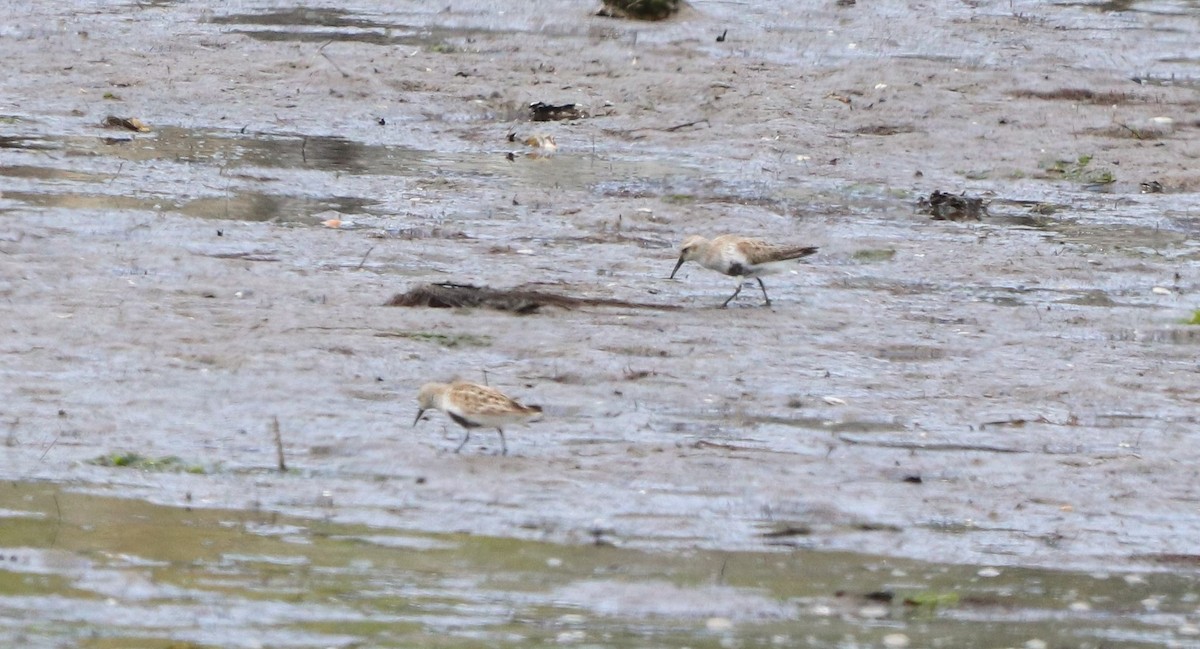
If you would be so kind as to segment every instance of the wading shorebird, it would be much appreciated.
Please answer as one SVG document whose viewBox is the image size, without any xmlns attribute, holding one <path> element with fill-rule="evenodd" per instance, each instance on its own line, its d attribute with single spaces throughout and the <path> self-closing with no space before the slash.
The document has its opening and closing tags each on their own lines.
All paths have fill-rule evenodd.
<svg viewBox="0 0 1200 649">
<path fill-rule="evenodd" d="M 781 272 L 787 263 L 817 253 L 818 246 L 784 246 L 771 244 L 759 239 L 730 235 L 722 235 L 710 240 L 700 236 L 690 236 L 683 243 L 680 256 L 669 279 L 673 279 L 681 266 L 688 261 L 695 261 L 704 267 L 737 279 L 737 290 L 721 304 L 723 308 L 740 293 L 746 278 L 753 278 L 758 282 L 764 296 L 766 306 L 770 306 L 771 302 L 760 276 Z"/>
<path fill-rule="evenodd" d="M 542 408 L 538 406 L 521 404 L 493 388 L 462 381 L 455 381 L 449 384 L 439 383 L 427 383 L 420 388 L 418 395 L 419 410 L 413 424 L 414 428 L 427 410 L 440 410 L 465 429 L 466 435 L 454 452 L 459 453 L 469 440 L 471 428 L 493 427 L 499 432 L 502 443 L 502 455 L 508 454 L 502 426 L 531 420 L 541 416 Z"/>
</svg>

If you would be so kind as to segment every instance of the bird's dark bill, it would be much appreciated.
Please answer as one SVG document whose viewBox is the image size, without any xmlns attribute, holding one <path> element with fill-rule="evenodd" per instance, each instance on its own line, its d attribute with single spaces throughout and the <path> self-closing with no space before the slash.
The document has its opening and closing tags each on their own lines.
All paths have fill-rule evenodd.
<svg viewBox="0 0 1200 649">
<path fill-rule="evenodd" d="M 685 258 L 681 255 L 676 264 L 669 278 L 669 279 L 673 279 L 675 275 L 679 269 L 685 262 Z"/>
</svg>

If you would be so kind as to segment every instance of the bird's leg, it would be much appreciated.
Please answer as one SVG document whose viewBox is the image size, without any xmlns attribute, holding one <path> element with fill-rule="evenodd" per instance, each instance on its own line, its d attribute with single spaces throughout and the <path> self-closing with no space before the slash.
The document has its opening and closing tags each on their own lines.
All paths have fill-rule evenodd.
<svg viewBox="0 0 1200 649">
<path fill-rule="evenodd" d="M 733 300 L 740 292 L 742 288 L 743 283 L 739 277 L 737 288 L 733 294 L 722 303 L 721 308 L 726 308 L 729 302 Z"/>
<path fill-rule="evenodd" d="M 470 429 L 465 429 L 465 434 L 464 438 L 455 450 L 454 453 L 459 453 L 464 446 L 468 443 L 470 435 Z"/>
<path fill-rule="evenodd" d="M 502 442 L 502 455 L 507 455 L 507 449 L 506 442 L 503 430 L 500 428 L 496 428 L 499 434 Z"/>
<path fill-rule="evenodd" d="M 759 284 L 761 289 L 764 296 L 766 306 L 771 306 L 771 302 L 768 296 L 766 291 L 765 286 L 761 279 L 756 277 L 756 279 Z"/>
</svg>

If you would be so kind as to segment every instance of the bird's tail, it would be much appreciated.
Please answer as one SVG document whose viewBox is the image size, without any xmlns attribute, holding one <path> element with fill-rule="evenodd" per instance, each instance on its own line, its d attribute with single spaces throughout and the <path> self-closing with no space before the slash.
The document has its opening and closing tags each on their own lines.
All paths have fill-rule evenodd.
<svg viewBox="0 0 1200 649">
<path fill-rule="evenodd" d="M 818 252 L 819 247 L 813 246 L 806 246 L 804 247 L 796 247 L 787 249 L 781 252 L 781 257 L 785 259 L 798 259 L 809 256 Z"/>
<path fill-rule="evenodd" d="M 543 409 L 540 405 L 524 405 L 525 412 L 530 416 L 530 421 L 538 421 L 542 419 Z"/>
</svg>

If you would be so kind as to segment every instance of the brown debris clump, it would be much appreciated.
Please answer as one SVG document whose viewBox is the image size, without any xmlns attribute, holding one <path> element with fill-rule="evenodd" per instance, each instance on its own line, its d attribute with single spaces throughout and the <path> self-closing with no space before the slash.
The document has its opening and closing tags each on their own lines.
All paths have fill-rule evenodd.
<svg viewBox="0 0 1200 649">
<path fill-rule="evenodd" d="M 934 220 L 948 220 L 952 221 L 971 220 L 979 221 L 987 211 L 982 199 L 975 197 L 968 197 L 964 194 L 956 195 L 936 190 L 926 198 L 919 199 L 918 210 L 930 214 Z"/>
<path fill-rule="evenodd" d="M 1061 88 L 1053 90 L 1046 91 L 1028 90 L 1018 90 L 1010 93 L 1013 97 L 1022 98 L 1033 98 L 1045 100 L 1059 100 L 1102 105 L 1125 104 L 1137 99 L 1128 93 L 1109 91 L 1099 92 L 1082 88 Z"/>
<path fill-rule="evenodd" d="M 109 128 L 119 128 L 136 132 L 149 132 L 151 129 L 143 122 L 137 118 L 124 118 L 112 115 L 108 115 L 102 122 L 102 126 Z"/>
<path fill-rule="evenodd" d="M 389 306 L 444 308 L 485 308 L 522 314 L 534 313 L 544 306 L 552 306 L 568 309 L 584 306 L 603 306 L 673 310 L 680 308 L 673 305 L 662 305 L 607 299 L 577 298 L 538 291 L 524 290 L 507 290 L 452 283 L 422 285 L 395 296 L 384 305 Z"/>
<path fill-rule="evenodd" d="M 905 125 L 901 125 L 879 124 L 857 128 L 854 132 L 864 135 L 869 135 L 888 136 L 914 132 L 913 126 Z"/>
<path fill-rule="evenodd" d="M 645 20 L 663 20 L 676 13 L 682 4 L 681 0 L 602 0 L 603 6 L 596 15 L 605 17 L 626 18 Z"/>
<path fill-rule="evenodd" d="M 531 103 L 529 107 L 531 121 L 555 121 L 562 120 L 579 119 L 586 116 L 577 104 L 571 103 L 556 105 L 549 104 L 539 101 Z"/>
</svg>

